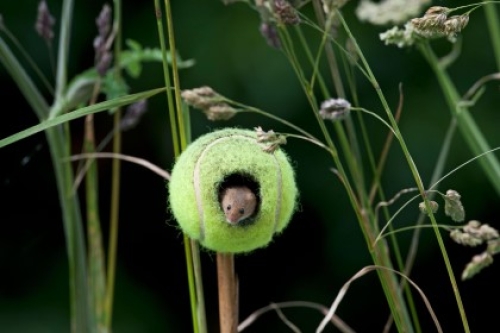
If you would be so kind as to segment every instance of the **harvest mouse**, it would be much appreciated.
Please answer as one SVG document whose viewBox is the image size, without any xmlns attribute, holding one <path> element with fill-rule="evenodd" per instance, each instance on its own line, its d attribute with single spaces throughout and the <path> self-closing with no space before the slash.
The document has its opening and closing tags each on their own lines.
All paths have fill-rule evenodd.
<svg viewBox="0 0 500 333">
<path fill-rule="evenodd" d="M 257 204 L 257 199 L 254 193 L 246 186 L 231 186 L 223 190 L 220 197 L 220 203 L 226 217 L 226 221 L 231 224 L 236 224 L 252 215 L 255 211 Z"/>
</svg>

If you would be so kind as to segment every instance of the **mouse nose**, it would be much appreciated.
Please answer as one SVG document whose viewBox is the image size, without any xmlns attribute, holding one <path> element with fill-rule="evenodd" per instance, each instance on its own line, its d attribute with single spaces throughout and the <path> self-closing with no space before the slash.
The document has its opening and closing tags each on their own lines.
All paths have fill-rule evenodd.
<svg viewBox="0 0 500 333">
<path fill-rule="evenodd" d="M 226 221 L 231 224 L 236 225 L 239 221 L 239 216 L 238 216 L 234 214 L 229 215 L 231 216 L 227 216 Z"/>
</svg>

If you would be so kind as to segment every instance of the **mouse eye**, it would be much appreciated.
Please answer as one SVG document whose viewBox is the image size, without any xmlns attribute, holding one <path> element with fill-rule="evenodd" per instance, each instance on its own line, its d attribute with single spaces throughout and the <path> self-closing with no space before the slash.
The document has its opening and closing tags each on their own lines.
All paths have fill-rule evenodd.
<svg viewBox="0 0 500 333">
<path fill-rule="evenodd" d="M 228 205 L 226 208 L 226 210 L 229 210 L 227 211 L 231 210 L 231 205 Z"/>
<path fill-rule="evenodd" d="M 242 207 L 241 210 L 240 208 L 238 212 L 242 215 L 243 215 L 245 211 L 244 210 Z"/>
</svg>

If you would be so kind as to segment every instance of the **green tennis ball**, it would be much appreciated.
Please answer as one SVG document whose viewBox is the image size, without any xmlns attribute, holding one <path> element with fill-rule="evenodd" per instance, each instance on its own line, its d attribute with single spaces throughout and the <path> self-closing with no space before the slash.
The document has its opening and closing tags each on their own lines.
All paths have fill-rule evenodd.
<svg viewBox="0 0 500 333">
<path fill-rule="evenodd" d="M 263 146 L 259 143 L 255 132 L 241 129 L 223 129 L 206 134 L 191 143 L 178 159 L 173 168 L 169 185 L 169 196 L 170 208 L 180 227 L 190 238 L 198 240 L 203 247 L 214 251 L 228 253 L 242 253 L 266 246 L 272 239 L 274 234 L 282 232 L 289 222 L 295 209 L 298 192 L 294 175 L 294 171 L 286 154 L 279 149 L 271 153 L 263 151 Z M 254 216 L 241 223 L 234 224 L 228 223 L 220 202 L 220 189 L 232 182 L 241 182 L 255 193 L 258 203 Z"/>
</svg>

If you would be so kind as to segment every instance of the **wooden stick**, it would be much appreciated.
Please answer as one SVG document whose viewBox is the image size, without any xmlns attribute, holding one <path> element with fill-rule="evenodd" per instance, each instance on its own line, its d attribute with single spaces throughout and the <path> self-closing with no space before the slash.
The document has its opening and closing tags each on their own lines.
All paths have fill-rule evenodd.
<svg viewBox="0 0 500 333">
<path fill-rule="evenodd" d="M 234 267 L 234 258 L 233 254 L 225 253 L 217 253 L 217 269 L 218 281 L 219 305 L 220 333 L 237 333 L 238 315 L 238 293 L 237 280 Z"/>
</svg>

